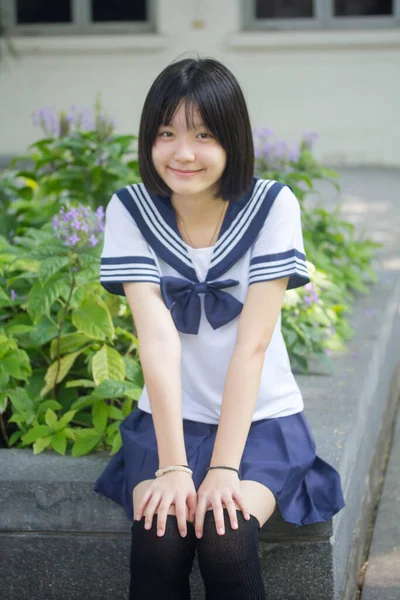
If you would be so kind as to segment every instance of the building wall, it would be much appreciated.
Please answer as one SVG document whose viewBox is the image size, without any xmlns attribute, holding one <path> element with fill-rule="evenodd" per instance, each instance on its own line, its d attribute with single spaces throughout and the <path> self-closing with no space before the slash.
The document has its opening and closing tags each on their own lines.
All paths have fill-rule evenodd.
<svg viewBox="0 0 400 600">
<path fill-rule="evenodd" d="M 136 133 L 145 94 L 156 75 L 169 62 L 180 57 L 200 55 L 218 58 L 234 71 L 243 87 L 248 103 L 253 125 L 271 127 L 281 137 L 294 143 L 303 131 L 316 131 L 321 136 L 315 148 L 318 157 L 328 164 L 361 164 L 400 165 L 400 121 L 398 117 L 400 102 L 400 29 L 324 31 L 241 32 L 241 0 L 157 0 L 157 34 L 65 37 L 59 36 L 14 38 L 19 58 L 2 60 L 0 67 L 0 156 L 23 152 L 28 144 L 38 138 L 38 130 L 32 126 L 32 113 L 41 106 L 51 106 L 60 109 L 73 105 L 93 106 L 96 93 L 100 91 L 106 111 L 117 120 L 119 131 Z"/>
</svg>

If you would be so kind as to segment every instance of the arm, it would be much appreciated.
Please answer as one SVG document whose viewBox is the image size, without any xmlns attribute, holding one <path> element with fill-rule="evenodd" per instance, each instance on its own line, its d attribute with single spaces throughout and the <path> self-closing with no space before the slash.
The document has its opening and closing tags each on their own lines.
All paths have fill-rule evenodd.
<svg viewBox="0 0 400 600">
<path fill-rule="evenodd" d="M 159 461 L 159 468 L 171 465 L 186 465 L 187 461 L 183 432 L 180 369 L 181 350 L 180 339 L 170 314 L 161 297 L 159 284 L 145 282 L 139 283 L 124 283 L 123 285 L 132 313 L 138 335 L 141 362 L 149 396 L 156 435 Z M 174 507 L 179 529 L 183 538 L 187 533 L 187 521 L 194 517 L 196 506 L 196 492 L 192 478 L 186 473 L 173 471 L 151 481 L 135 511 L 135 517 L 138 521 L 145 515 L 145 528 L 150 529 L 154 516 L 157 512 L 157 534 L 161 536 L 165 533 L 166 520 L 172 504 Z"/>
<path fill-rule="evenodd" d="M 279 315 L 287 285 L 288 278 L 283 278 L 251 285 L 240 317 L 236 345 L 229 366 L 225 384 L 219 425 L 210 466 L 224 465 L 238 468 L 240 463 L 252 419 L 260 384 L 261 374 L 266 351 Z"/>
<path fill-rule="evenodd" d="M 162 299 L 159 285 L 150 283 L 124 283 L 123 285 L 132 313 L 138 335 L 139 342 L 140 358 L 150 402 L 157 440 L 159 459 L 159 468 L 174 464 L 187 464 L 183 433 L 180 370 L 181 350 L 180 339 L 170 314 Z"/>
<path fill-rule="evenodd" d="M 250 427 L 258 393 L 265 354 L 280 312 L 288 281 L 288 277 L 250 285 L 246 300 L 240 316 L 236 344 L 231 358 L 225 383 L 220 418 L 210 466 L 230 466 L 238 469 Z M 202 536 L 205 513 L 210 505 L 213 509 L 217 533 L 224 534 L 223 504 L 227 507 L 232 528 L 237 529 L 236 507 L 233 500 L 236 501 L 245 518 L 250 518 L 241 496 L 239 479 L 233 472 L 225 470 L 211 470 L 207 475 L 199 489 L 196 516 L 196 537 Z"/>
</svg>

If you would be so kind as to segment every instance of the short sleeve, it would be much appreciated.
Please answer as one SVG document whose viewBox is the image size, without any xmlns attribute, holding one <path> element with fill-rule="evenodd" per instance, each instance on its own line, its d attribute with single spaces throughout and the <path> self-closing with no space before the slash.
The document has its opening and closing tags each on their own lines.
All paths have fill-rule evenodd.
<svg viewBox="0 0 400 600">
<path fill-rule="evenodd" d="M 122 282 L 145 282 L 160 283 L 160 272 L 153 252 L 141 233 L 136 223 L 116 194 L 114 194 L 107 207 L 105 217 L 104 244 L 101 257 L 100 282 L 106 290 L 114 294 L 125 295 Z"/>
<path fill-rule="evenodd" d="M 287 289 L 291 289 L 302 286 L 310 282 L 306 262 L 301 222 L 301 214 L 299 202 L 289 187 L 284 186 L 277 196 L 266 218 L 262 228 L 254 244 L 250 264 L 249 284 L 281 278 L 289 277 Z"/>
</svg>

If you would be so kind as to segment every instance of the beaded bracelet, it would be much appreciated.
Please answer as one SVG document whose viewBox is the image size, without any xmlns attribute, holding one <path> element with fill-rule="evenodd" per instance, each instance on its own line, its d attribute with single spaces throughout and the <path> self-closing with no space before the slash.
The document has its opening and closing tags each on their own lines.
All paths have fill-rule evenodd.
<svg viewBox="0 0 400 600">
<path fill-rule="evenodd" d="M 236 472 L 239 478 L 240 478 L 240 475 L 239 470 L 232 467 L 226 466 L 213 466 L 207 468 L 207 471 L 215 469 L 223 469 L 230 470 Z"/>
<path fill-rule="evenodd" d="M 174 471 L 181 471 L 187 473 L 192 476 L 193 472 L 187 465 L 171 465 L 164 468 L 160 469 L 155 472 L 155 476 L 156 478 L 160 477 L 166 473 Z"/>
</svg>

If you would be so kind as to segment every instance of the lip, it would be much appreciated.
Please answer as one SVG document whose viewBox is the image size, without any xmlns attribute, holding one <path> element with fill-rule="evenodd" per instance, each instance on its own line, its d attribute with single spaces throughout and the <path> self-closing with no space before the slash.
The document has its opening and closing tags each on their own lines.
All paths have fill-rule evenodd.
<svg viewBox="0 0 400 600">
<path fill-rule="evenodd" d="M 183 170 L 175 169 L 171 167 L 166 167 L 170 170 L 178 175 L 185 176 L 189 176 L 198 173 L 204 169 L 194 170 Z"/>
</svg>

